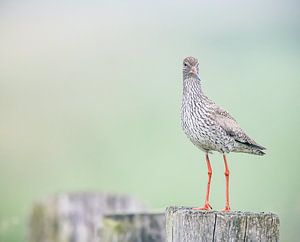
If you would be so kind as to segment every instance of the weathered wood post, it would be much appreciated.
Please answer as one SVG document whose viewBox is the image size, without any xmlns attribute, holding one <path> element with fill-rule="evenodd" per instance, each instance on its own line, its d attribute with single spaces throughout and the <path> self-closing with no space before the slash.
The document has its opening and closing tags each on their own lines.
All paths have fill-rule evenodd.
<svg viewBox="0 0 300 242">
<path fill-rule="evenodd" d="M 192 242 L 213 241 L 220 242 L 227 241 L 225 242 L 246 241 L 259 241 L 263 242 L 267 241 L 274 242 L 279 241 L 279 218 L 276 214 L 270 213 L 234 212 L 200 211 L 182 207 L 169 207 L 166 211 L 166 220 L 167 242 Z"/>
<path fill-rule="evenodd" d="M 99 237 L 97 233 L 103 225 L 102 221 L 103 215 L 107 213 L 138 212 L 144 211 L 144 206 L 137 200 L 127 195 L 86 192 L 82 192 L 76 193 L 57 194 L 35 204 L 32 209 L 29 220 L 28 233 L 28 242 L 98 242 L 102 241 Z"/>
<path fill-rule="evenodd" d="M 122 214 L 108 215 L 104 216 L 103 221 L 103 227 L 100 229 L 99 234 L 101 241 L 110 242 L 166 242 L 165 219 L 165 213 L 135 213 L 133 214 Z"/>
</svg>

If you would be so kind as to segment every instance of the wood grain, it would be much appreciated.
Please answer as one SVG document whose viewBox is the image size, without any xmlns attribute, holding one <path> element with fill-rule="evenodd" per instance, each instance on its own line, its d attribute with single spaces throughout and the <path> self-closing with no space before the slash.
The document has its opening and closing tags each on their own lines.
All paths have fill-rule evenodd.
<svg viewBox="0 0 300 242">
<path fill-rule="evenodd" d="M 169 207 L 166 211 L 167 242 L 183 242 L 222 241 L 230 242 L 231 241 L 267 241 L 274 242 L 279 241 L 279 218 L 276 214 L 263 212 L 259 213 L 251 212 L 226 212 L 193 210 L 192 208 L 176 207 Z"/>
</svg>

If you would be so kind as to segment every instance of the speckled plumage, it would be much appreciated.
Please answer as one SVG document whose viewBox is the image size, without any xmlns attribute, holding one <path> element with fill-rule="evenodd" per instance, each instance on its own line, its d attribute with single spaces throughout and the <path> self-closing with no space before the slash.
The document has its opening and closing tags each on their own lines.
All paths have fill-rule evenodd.
<svg viewBox="0 0 300 242">
<path fill-rule="evenodd" d="M 235 152 L 239 152 L 262 155 L 265 148 L 258 144 L 245 133 L 239 126 L 234 118 L 227 112 L 218 106 L 204 95 L 202 89 L 199 74 L 198 59 L 191 57 L 184 58 L 183 67 L 183 92 L 181 114 L 181 122 L 183 130 L 192 143 L 205 152 L 216 151 L 223 153 Z"/>
</svg>

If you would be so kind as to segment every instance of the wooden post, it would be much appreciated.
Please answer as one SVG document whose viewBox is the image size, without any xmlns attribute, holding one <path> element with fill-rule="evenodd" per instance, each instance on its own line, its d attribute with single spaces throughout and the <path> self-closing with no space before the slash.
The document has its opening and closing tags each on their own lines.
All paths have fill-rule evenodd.
<svg viewBox="0 0 300 242">
<path fill-rule="evenodd" d="M 87 192 L 83 192 L 79 193 L 71 193 L 54 195 L 49 198 L 35 204 L 32 209 L 29 221 L 28 242 L 102 242 L 96 232 L 103 226 L 102 219 L 103 215 L 107 213 L 124 212 L 139 212 L 144 211 L 144 206 L 135 199 L 127 195 L 111 194 Z"/>
<path fill-rule="evenodd" d="M 214 241 L 219 242 L 224 241 L 228 242 L 243 241 L 259 241 L 263 242 L 267 241 L 274 242 L 279 241 L 279 218 L 276 214 L 270 213 L 234 212 L 200 211 L 182 207 L 169 207 L 166 211 L 167 242 L 191 242 Z"/>
<path fill-rule="evenodd" d="M 165 223 L 165 213 L 135 213 L 133 214 L 122 214 L 108 215 L 103 218 L 103 226 L 100 230 L 99 233 L 101 241 L 110 242 L 166 242 Z"/>
</svg>

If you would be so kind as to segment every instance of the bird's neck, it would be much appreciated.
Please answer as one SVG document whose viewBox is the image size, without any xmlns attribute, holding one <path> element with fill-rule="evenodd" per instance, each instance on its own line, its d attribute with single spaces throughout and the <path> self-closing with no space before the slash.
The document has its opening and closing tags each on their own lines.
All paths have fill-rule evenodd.
<svg viewBox="0 0 300 242">
<path fill-rule="evenodd" d="M 201 85 L 200 80 L 196 78 L 185 78 L 183 82 L 183 95 L 190 95 L 190 94 L 199 96 L 200 98 L 204 96 Z"/>
</svg>

